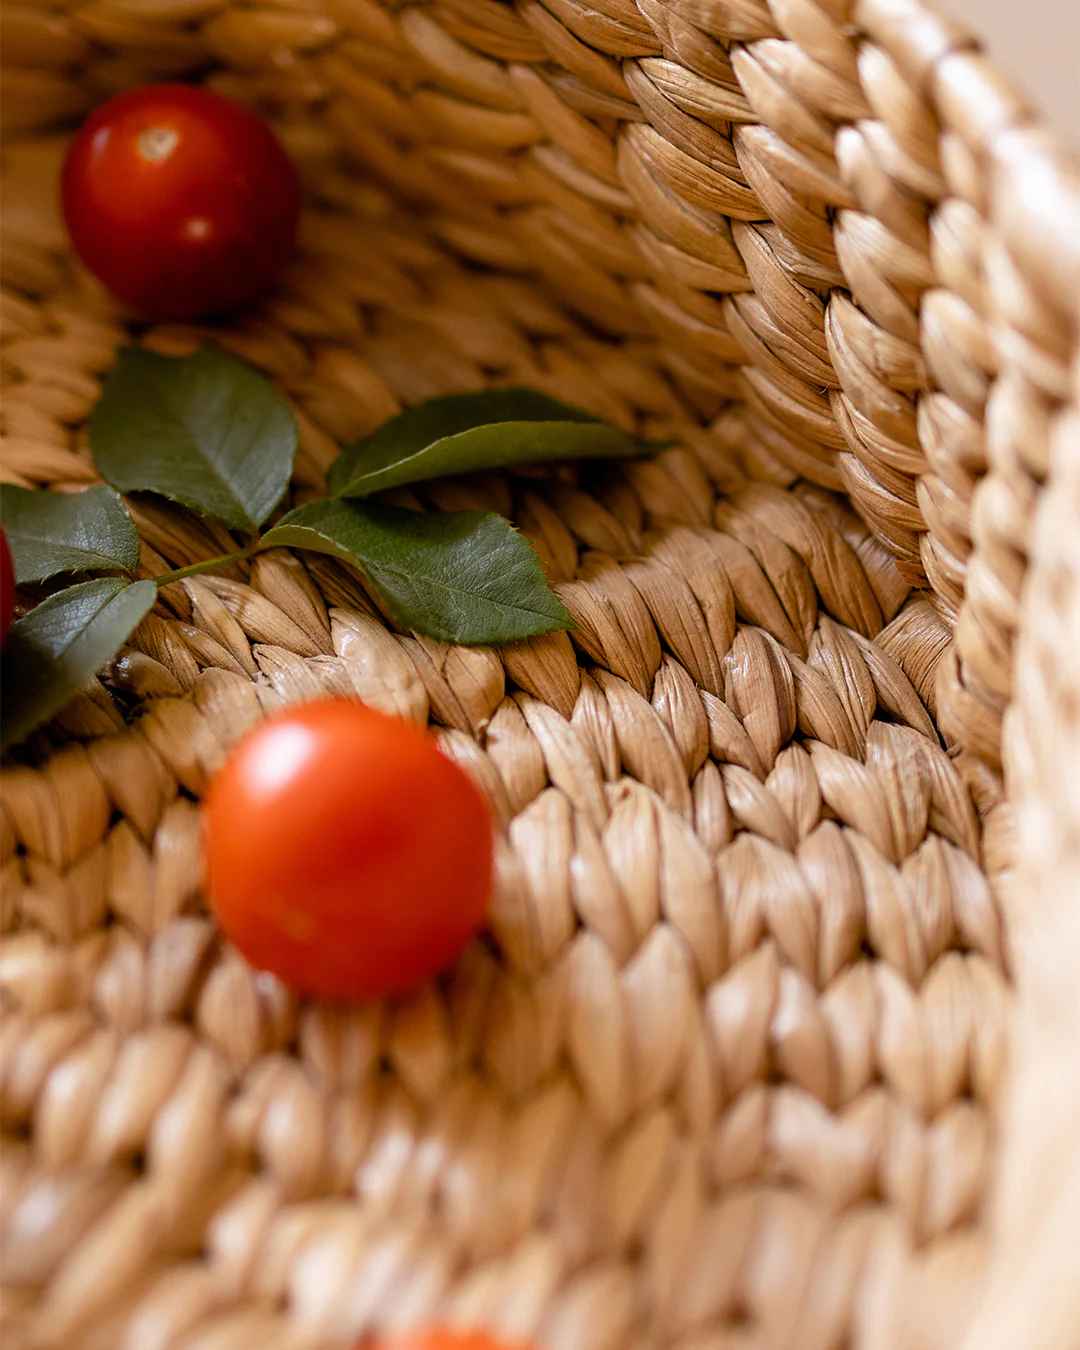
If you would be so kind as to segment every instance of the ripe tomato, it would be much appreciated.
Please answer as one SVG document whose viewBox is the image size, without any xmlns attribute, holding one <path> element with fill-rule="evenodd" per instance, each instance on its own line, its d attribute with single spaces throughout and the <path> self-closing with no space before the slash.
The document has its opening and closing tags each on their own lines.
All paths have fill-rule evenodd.
<svg viewBox="0 0 1080 1350">
<path fill-rule="evenodd" d="M 460 767 L 441 754 L 425 730 L 348 700 L 327 700 L 291 708 L 267 720 L 240 743 L 210 788 L 206 812 L 208 892 L 222 929 L 253 965 L 273 972 L 298 991 L 340 1000 L 373 997 L 410 990 L 452 962 L 483 921 L 491 889 L 492 829 L 486 800 Z"/>
<path fill-rule="evenodd" d="M 456 1332 L 448 1330 L 433 1330 L 375 1343 L 371 1350 L 529 1350 L 518 1341 L 513 1344 L 498 1340 L 483 1332 Z"/>
<path fill-rule="evenodd" d="M 0 645 L 5 640 L 13 618 L 15 594 L 14 564 L 4 530 L 0 526 Z"/>
<path fill-rule="evenodd" d="M 293 252 L 301 203 L 297 174 L 276 136 L 258 116 L 235 102 L 198 87 L 164 83 L 122 93 L 98 108 L 83 125 L 68 150 L 61 181 L 64 214 L 74 246 L 88 268 L 119 298 L 149 319 L 179 319 L 231 310 L 256 298 L 270 287 Z"/>
</svg>

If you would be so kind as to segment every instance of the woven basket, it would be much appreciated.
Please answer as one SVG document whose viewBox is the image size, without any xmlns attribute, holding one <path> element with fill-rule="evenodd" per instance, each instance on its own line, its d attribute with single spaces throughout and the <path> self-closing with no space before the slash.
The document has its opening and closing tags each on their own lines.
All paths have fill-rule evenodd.
<svg viewBox="0 0 1080 1350">
<path fill-rule="evenodd" d="M 280 553 L 170 587 L 120 658 L 59 717 L 42 758 L 3 770 L 0 1245 L 4 1350 L 335 1350 L 367 1333 L 436 1321 L 531 1338 L 549 1350 L 820 1350 L 842 1346 L 1073 1350 L 1080 1342 L 1080 995 L 1080 424 L 1073 362 L 1080 316 L 1080 187 L 1071 167 L 964 33 L 906 0 L 270 0 L 31 0 L 4 5 L 4 480 L 71 491 L 94 481 L 84 424 L 127 326 L 71 259 L 55 208 L 58 161 L 74 120 L 110 92 L 154 78 L 196 78 L 261 107 L 279 126 L 307 181 L 303 254 L 279 297 L 214 337 L 269 373 L 292 400 L 302 432 L 293 498 L 311 496 L 340 445 L 425 396 L 506 382 L 541 388 L 677 447 L 648 463 L 436 483 L 408 499 L 432 508 L 496 507 L 528 534 L 577 623 L 576 632 L 499 650 L 453 648 L 386 629 L 354 575 L 326 559 Z M 440 743 L 481 782 L 502 825 L 492 926 L 444 981 L 404 1003 L 345 1010 L 298 1002 L 223 945 L 201 903 L 197 799 L 233 741 L 270 708 L 331 691 L 438 724 Z M 221 531 L 170 507 L 134 504 L 147 576 L 224 550 Z M 201 330 L 156 326 L 139 337 L 160 352 L 191 351 Z"/>
</svg>

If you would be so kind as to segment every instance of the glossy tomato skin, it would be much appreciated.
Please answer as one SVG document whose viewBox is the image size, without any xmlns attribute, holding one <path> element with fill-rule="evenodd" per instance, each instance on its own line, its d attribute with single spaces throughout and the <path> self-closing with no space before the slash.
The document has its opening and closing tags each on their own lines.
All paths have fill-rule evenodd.
<svg viewBox="0 0 1080 1350">
<path fill-rule="evenodd" d="M 210 788 L 205 813 L 208 896 L 224 932 L 253 966 L 273 972 L 298 992 L 334 999 L 355 1000 L 409 991 L 451 963 L 482 923 L 491 891 L 493 839 L 487 801 L 461 768 L 441 754 L 427 731 L 349 700 L 325 700 L 288 709 L 260 725 L 239 744 Z"/>
<path fill-rule="evenodd" d="M 532 1350 L 520 1341 L 512 1343 L 497 1339 L 483 1332 L 456 1331 L 437 1329 L 405 1335 L 387 1340 L 373 1342 L 370 1350 Z M 358 1350 L 368 1350 L 367 1346 L 362 1343 Z"/>
<path fill-rule="evenodd" d="M 120 299 L 147 319 L 180 319 L 231 311 L 267 292 L 294 251 L 300 208 L 300 186 L 294 167 L 271 129 L 250 110 L 207 89 L 164 83 L 125 92 L 106 102 L 88 118 L 69 147 L 62 175 L 62 207 L 74 246 L 87 267 Z"/>
<path fill-rule="evenodd" d="M 5 640 L 13 619 L 15 595 L 14 565 L 10 549 L 4 530 L 0 526 L 0 646 Z"/>
</svg>

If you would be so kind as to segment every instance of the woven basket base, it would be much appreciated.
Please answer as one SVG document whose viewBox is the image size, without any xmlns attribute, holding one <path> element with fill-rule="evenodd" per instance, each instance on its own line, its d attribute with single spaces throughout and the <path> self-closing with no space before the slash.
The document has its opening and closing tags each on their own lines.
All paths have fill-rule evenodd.
<svg viewBox="0 0 1080 1350">
<path fill-rule="evenodd" d="M 304 257 L 282 295 L 252 320 L 210 334 L 274 376 L 292 399 L 303 431 L 295 500 L 316 491 L 336 448 L 412 400 L 505 381 L 535 385 L 679 446 L 652 462 L 438 483 L 400 501 L 506 511 L 534 542 L 578 630 L 500 651 L 453 648 L 388 631 L 355 576 L 325 559 L 270 553 L 248 568 L 173 585 L 111 672 L 67 709 L 45 762 L 3 774 L 2 1201 L 3 1336 L 6 1349 L 239 1350 L 348 1345 L 362 1331 L 438 1320 L 481 1324 L 558 1349 L 887 1346 L 914 1291 L 949 1283 L 977 1250 L 973 1219 L 987 1176 L 1007 998 L 999 914 L 980 862 L 980 828 L 968 787 L 934 730 L 934 675 L 950 643 L 947 628 L 840 498 L 787 480 L 741 442 L 737 408 L 703 431 L 716 399 L 653 339 L 607 344 L 526 281 L 466 271 L 374 192 L 343 185 L 354 220 L 327 209 L 308 216 Z M 201 903 L 197 799 L 233 740 L 283 701 L 346 693 L 418 721 L 434 720 L 443 747 L 478 778 L 502 827 L 491 930 L 444 980 L 401 1004 L 344 1010 L 297 1001 L 222 945 Z M 50 197 L 59 145 L 39 142 L 11 153 L 5 344 L 5 478 L 69 490 L 94 480 L 83 426 L 125 327 L 97 290 L 69 273 Z M 220 551 L 220 532 L 162 504 L 135 504 L 149 574 Z M 159 327 L 143 336 L 158 351 L 190 351 L 200 333 Z"/>
</svg>

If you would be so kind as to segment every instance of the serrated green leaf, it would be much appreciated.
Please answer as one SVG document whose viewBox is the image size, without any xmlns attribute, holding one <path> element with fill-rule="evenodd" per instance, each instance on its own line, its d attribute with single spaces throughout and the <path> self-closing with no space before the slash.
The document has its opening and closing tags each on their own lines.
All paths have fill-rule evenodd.
<svg viewBox="0 0 1080 1350">
<path fill-rule="evenodd" d="M 268 380 L 242 361 L 209 345 L 187 358 L 170 358 L 137 348 L 124 349 L 105 384 L 103 394 L 90 419 L 90 444 L 101 476 L 122 492 L 153 491 L 244 532 L 256 531 L 279 502 L 288 484 L 297 443 L 296 424 L 287 403 Z"/>
<path fill-rule="evenodd" d="M 155 603 L 157 589 L 150 580 L 131 583 L 117 577 L 85 581 L 51 596 L 12 626 L 3 648 L 3 693 L 2 746 L 14 745 L 63 708 L 73 695 L 115 654 Z"/>
<path fill-rule="evenodd" d="M 533 548 L 500 515 L 475 511 L 441 514 L 425 514 L 374 503 L 334 499 L 307 504 L 284 517 L 260 542 L 266 546 L 286 545 L 332 554 L 357 566 L 384 597 L 389 611 L 401 626 L 447 642 L 484 644 L 513 641 L 570 626 L 570 616 L 548 586 Z"/>
<path fill-rule="evenodd" d="M 407 410 L 358 443 L 346 448 L 329 470 L 329 485 L 336 496 L 364 497 L 387 488 L 481 469 L 583 458 L 627 457 L 651 451 L 626 433 L 593 418 L 590 414 L 529 389 L 500 389 L 435 399 Z"/>
<path fill-rule="evenodd" d="M 119 496 L 109 487 L 98 487 L 75 493 L 65 494 L 37 491 L 6 484 L 0 486 L 0 516 L 12 551 L 17 584 L 42 581 L 63 572 L 112 571 L 133 571 L 138 567 L 139 547 L 137 532 Z"/>
</svg>

